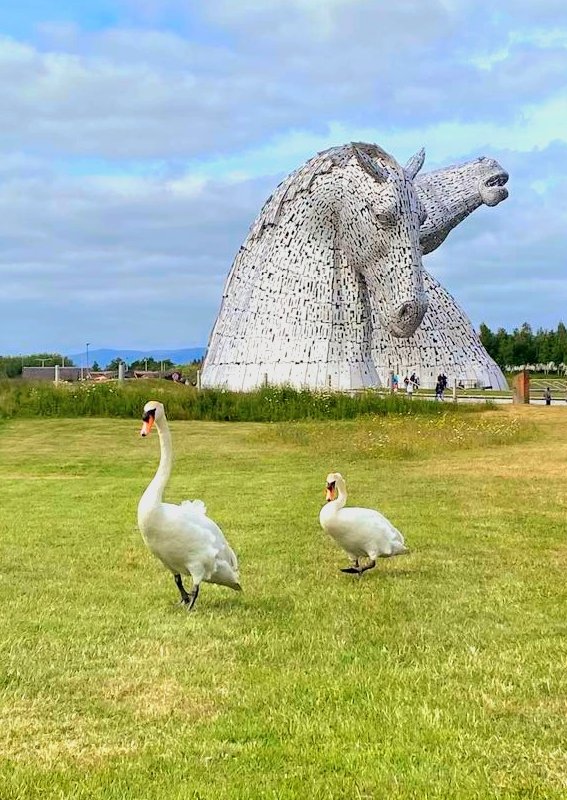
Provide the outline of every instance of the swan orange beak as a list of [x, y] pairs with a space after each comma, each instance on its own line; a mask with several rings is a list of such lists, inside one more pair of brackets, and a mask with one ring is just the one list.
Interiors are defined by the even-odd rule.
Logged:
[[326, 491], [326, 501], [329, 502], [333, 501], [336, 497], [336, 488], [335, 483], [330, 483], [332, 484], [327, 484]]
[[153, 416], [148, 416], [148, 419], [143, 421], [142, 427], [140, 433], [141, 436], [143, 437], [147, 436], [150, 432], [153, 425], [155, 421]]

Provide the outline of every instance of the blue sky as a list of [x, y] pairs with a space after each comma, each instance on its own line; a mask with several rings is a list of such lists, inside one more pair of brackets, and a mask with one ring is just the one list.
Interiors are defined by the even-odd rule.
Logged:
[[0, 275], [0, 353], [83, 350], [84, 344], [151, 349], [206, 344], [233, 257], [265, 199], [284, 175], [323, 148], [353, 140], [376, 141], [402, 162], [423, 145], [426, 149], [425, 171], [483, 155], [494, 157], [510, 172], [510, 198], [494, 209], [482, 208], [455, 230], [439, 250], [424, 259], [424, 264], [454, 295], [475, 324], [553, 326], [567, 318], [567, 176], [567, 4], [562, 0], [502, 0], [497, 4], [467, 0], [406, 0], [402, 4], [373, 0], [199, 0], [23, 0], [0, 8]]

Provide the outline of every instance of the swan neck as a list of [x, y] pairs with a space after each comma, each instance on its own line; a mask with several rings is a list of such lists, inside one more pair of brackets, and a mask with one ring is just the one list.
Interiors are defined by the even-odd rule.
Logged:
[[172, 444], [169, 426], [166, 419], [163, 418], [156, 422], [160, 444], [160, 461], [154, 477], [147, 488], [145, 494], [147, 496], [151, 496], [156, 504], [161, 502], [164, 490], [170, 476], [172, 467]]
[[346, 485], [344, 480], [336, 480], [336, 486], [338, 494], [337, 498], [331, 503], [335, 510], [339, 510], [345, 506], [347, 500], [347, 496]]

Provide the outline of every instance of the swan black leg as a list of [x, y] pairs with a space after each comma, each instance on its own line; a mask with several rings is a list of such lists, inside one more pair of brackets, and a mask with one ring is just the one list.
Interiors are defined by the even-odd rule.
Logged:
[[191, 611], [195, 604], [199, 593], [200, 585], [194, 585], [191, 592], [188, 596], [188, 600], [184, 602], [186, 606], [187, 611]]
[[371, 559], [367, 564], [360, 568], [359, 573], [360, 575], [364, 572], [368, 570], [373, 569], [376, 565], [376, 561], [375, 559]]
[[181, 604], [185, 606], [189, 612], [193, 607], [197, 599], [199, 592], [199, 585], [194, 585], [191, 592], [188, 593], [183, 584], [181, 575], [177, 573], [174, 576], [175, 582], [179, 590], [181, 597]]
[[343, 568], [340, 571], [344, 573], [355, 574], [360, 574], [359, 560], [355, 559], [351, 567]]
[[180, 574], [174, 574], [174, 579], [181, 596], [181, 603], [186, 604], [190, 602], [190, 596], [183, 585], [182, 578]]

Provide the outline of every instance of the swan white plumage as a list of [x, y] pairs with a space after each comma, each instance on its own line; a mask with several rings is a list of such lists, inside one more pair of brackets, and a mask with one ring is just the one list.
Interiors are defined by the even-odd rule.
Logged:
[[[155, 423], [159, 435], [161, 456], [157, 471], [141, 498], [138, 507], [138, 526], [145, 542], [152, 553], [172, 572], [181, 596], [181, 602], [190, 610], [194, 607], [202, 581], [227, 586], [236, 590], [241, 590], [237, 558], [217, 524], [207, 516], [205, 504], [201, 500], [185, 501], [179, 505], [162, 502], [163, 493], [171, 472], [172, 462], [172, 447], [171, 436], [163, 404], [157, 401], [150, 401], [144, 406], [141, 436], [147, 436]], [[182, 575], [190, 575], [193, 583], [191, 592], [187, 592], [183, 584]]]
[[[345, 480], [340, 473], [332, 473], [327, 476], [326, 498], [327, 502], [320, 512], [320, 525], [347, 553], [353, 563], [351, 567], [343, 568], [343, 572], [360, 574], [375, 567], [377, 558], [385, 558], [409, 553], [400, 531], [392, 525], [386, 517], [376, 510], [365, 508], [345, 507], [347, 496]], [[360, 567], [359, 560], [366, 557], [370, 561], [366, 564]]]

